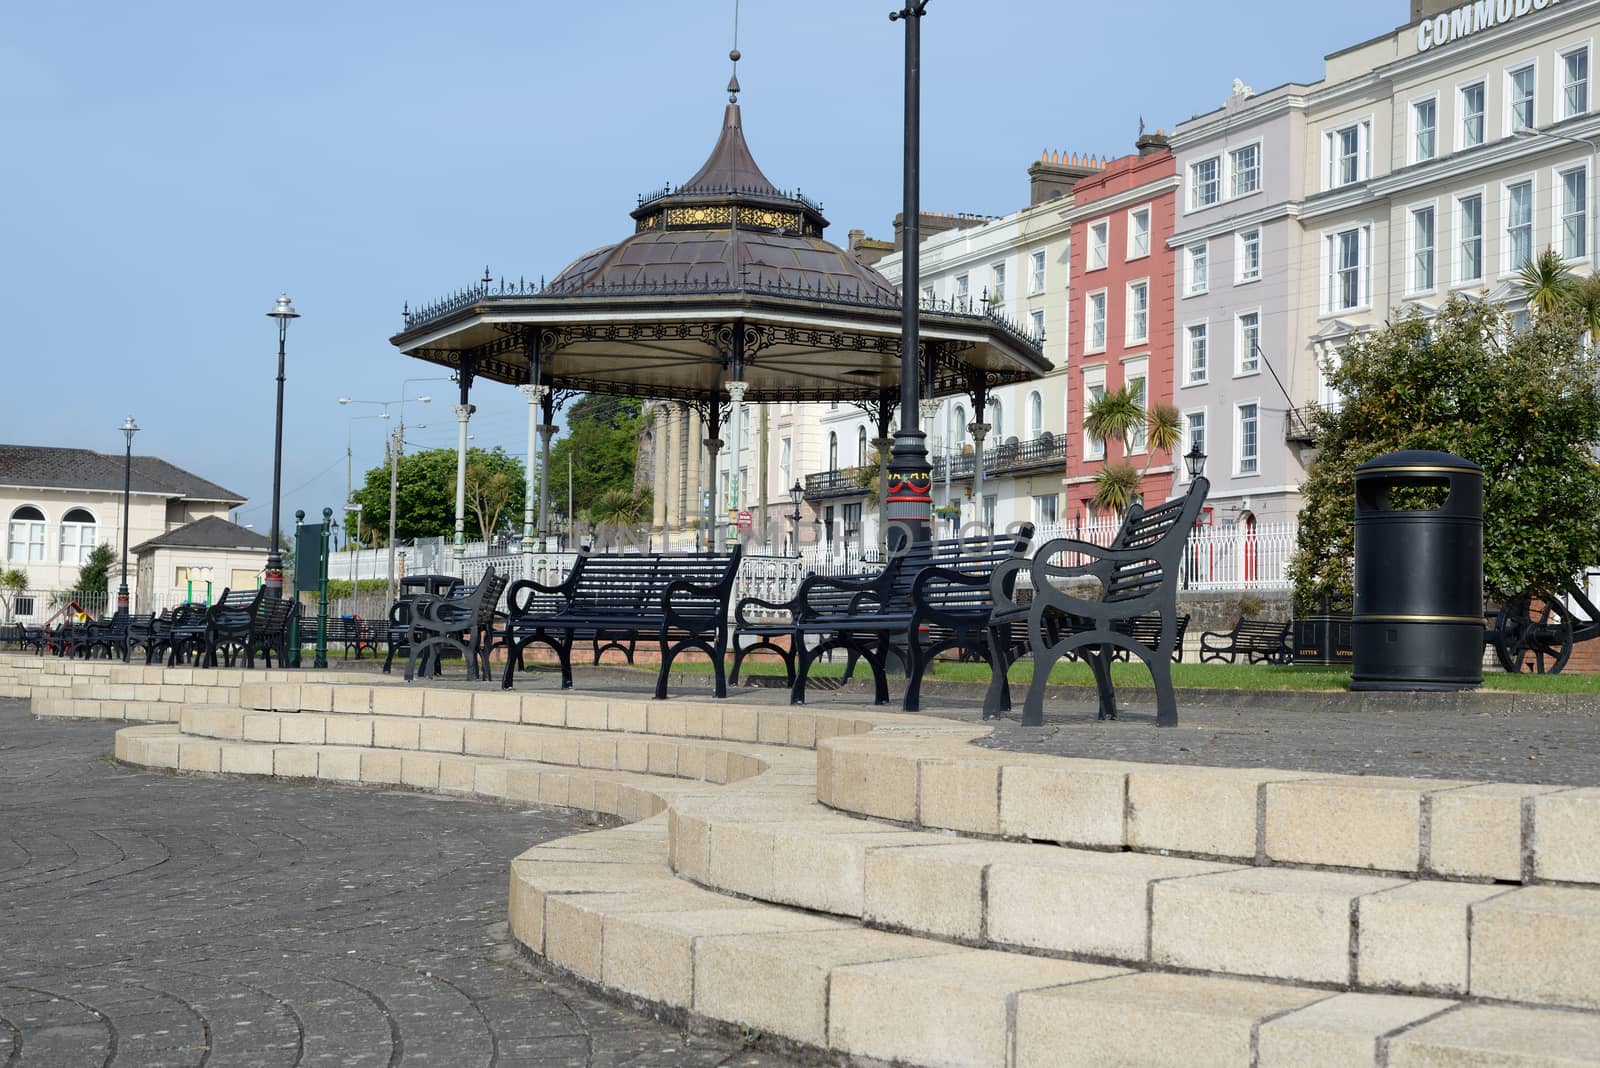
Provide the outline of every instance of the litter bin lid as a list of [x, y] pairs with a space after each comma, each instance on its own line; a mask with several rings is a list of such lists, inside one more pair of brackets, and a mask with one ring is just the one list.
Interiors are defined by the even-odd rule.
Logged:
[[1427, 450], [1404, 450], [1373, 458], [1356, 468], [1356, 476], [1390, 473], [1423, 473], [1453, 471], [1462, 471], [1482, 474], [1482, 467], [1471, 461], [1447, 452]]

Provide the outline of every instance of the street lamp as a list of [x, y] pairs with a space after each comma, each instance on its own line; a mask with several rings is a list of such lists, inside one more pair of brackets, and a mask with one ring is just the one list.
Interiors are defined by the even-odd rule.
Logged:
[[125, 435], [126, 443], [125, 466], [125, 479], [122, 512], [123, 525], [121, 567], [121, 578], [117, 596], [117, 612], [127, 616], [130, 603], [127, 581], [127, 558], [129, 538], [129, 511], [131, 488], [131, 449], [134, 435], [140, 429], [130, 414], [120, 428]]
[[280, 546], [280, 513], [283, 405], [285, 374], [285, 344], [288, 321], [299, 316], [286, 293], [281, 293], [273, 308], [265, 314], [278, 320], [278, 360], [273, 489], [272, 494], [270, 543], [264, 583], [269, 598], [280, 599], [283, 593], [283, 567]]
[[796, 555], [800, 556], [800, 534], [801, 506], [804, 491], [801, 483], [798, 479], [790, 489], [789, 493], [793, 507], [790, 517], [794, 525], [794, 544]]
[[1201, 449], [1198, 439], [1192, 442], [1191, 448], [1183, 457], [1187, 472], [1191, 481], [1200, 478], [1203, 474], [1207, 456]]
[[[1591, 166], [1585, 180], [1589, 182], [1600, 181], [1600, 142], [1549, 130], [1539, 130], [1529, 126], [1519, 125], [1511, 132], [1514, 138], [1525, 140], [1547, 138], [1568, 142], [1588, 149], [1591, 155]], [[1596, 273], [1600, 273], [1600, 199], [1590, 195], [1590, 190], [1585, 190], [1585, 207], [1591, 216], [1591, 233], [1585, 236], [1590, 245], [1589, 251], [1592, 268]]]

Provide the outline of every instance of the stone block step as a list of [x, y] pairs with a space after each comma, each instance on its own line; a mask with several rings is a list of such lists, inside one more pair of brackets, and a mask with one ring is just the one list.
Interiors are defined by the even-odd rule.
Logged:
[[467, 720], [723, 740], [802, 749], [814, 749], [818, 739], [865, 732], [905, 721], [891, 713], [807, 711], [778, 707], [743, 705], [736, 702], [672, 699], [664, 701], [540, 692], [505, 691], [495, 687], [447, 687], [416, 684], [397, 686], [368, 686], [361, 682], [331, 683], [242, 684], [236, 704], [246, 710], [334, 713], [380, 717]]
[[1289, 770], [1217, 768], [1051, 757], [978, 748], [969, 743], [987, 733], [983, 727], [911, 725], [824, 740], [818, 745], [817, 798], [833, 809], [922, 829], [1098, 849], [1119, 849], [1257, 864], [1329, 867], [1439, 878], [1521, 883], [1556, 882], [1600, 886], [1600, 788], [1334, 775]]
[[720, 784], [744, 780], [770, 768], [795, 772], [799, 781], [809, 781], [810, 762], [792, 749], [756, 744], [706, 740], [678, 735], [652, 735], [487, 721], [302, 712], [255, 712], [227, 706], [178, 705], [180, 730], [187, 737], [280, 744], [336, 745], [479, 756], [601, 770], [618, 770], [675, 778], [698, 779]]
[[1091, 851], [1047, 844], [978, 840], [844, 817], [798, 796], [768, 793], [757, 778], [727, 794], [677, 800], [669, 815], [669, 855], [674, 871], [710, 889], [866, 922], [873, 927], [984, 948], [1017, 949], [1059, 957], [1319, 984], [1342, 989], [1484, 997], [1600, 1010], [1600, 889], [1586, 886], [1520, 886], [1209, 861], [1134, 852]]
[[1062, 1064], [1232, 1066], [1512, 1064], [1545, 1068], [1600, 1064], [1600, 1014], [1537, 1007], [1473, 1004], [1453, 998], [1341, 992], [1298, 984], [1168, 972], [978, 948], [864, 927], [854, 921], [730, 897], [675, 880], [662, 862], [671, 822], [658, 817], [626, 828], [576, 836], [528, 850], [511, 867], [510, 918], [513, 935], [533, 953], [597, 985], [707, 1020], [777, 1036], [846, 1057], [941, 1068], [1054, 1068]]
[[221, 740], [185, 736], [172, 724], [155, 724], [125, 728], [116, 735], [115, 758], [137, 766], [222, 775], [265, 776], [294, 780], [316, 780], [353, 785], [389, 785], [515, 803], [543, 803], [637, 822], [663, 812], [669, 800], [721, 789], [713, 783], [620, 771], [583, 768], [495, 758], [347, 746], [279, 744]]

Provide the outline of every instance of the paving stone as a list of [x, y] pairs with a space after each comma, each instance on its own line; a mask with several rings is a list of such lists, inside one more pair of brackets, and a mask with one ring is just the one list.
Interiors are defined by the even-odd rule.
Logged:
[[1465, 1066], [1496, 1066], [1500, 1068], [1575, 1068], [1600, 1064], [1600, 1016], [1485, 1005], [1469, 1005], [1445, 1013], [1386, 1041], [1388, 1068], [1461, 1068]]
[[1470, 910], [1477, 904], [1507, 893], [1505, 886], [1422, 881], [1359, 899], [1356, 976], [1363, 987], [1403, 989], [1464, 995], [1468, 988], [1470, 948]]
[[1299, 1068], [1312, 1064], [1322, 1068], [1370, 1068], [1376, 1062], [1379, 1043], [1386, 1036], [1455, 1007], [1457, 1003], [1447, 999], [1350, 993], [1333, 996], [1262, 1023], [1257, 1033], [1257, 1068]]
[[1003, 770], [1000, 787], [1000, 831], [1004, 836], [1067, 844], [1119, 848], [1125, 844], [1124, 813], [1128, 767], [1107, 762], [1062, 760], [1034, 766], [1024, 764], [1008, 765]]
[[[50, 836], [26, 838], [32, 856], [0, 847], [0, 880], [6, 883], [6, 907], [0, 910], [0, 1017], [21, 1028], [24, 1065], [105, 1064], [111, 1053], [109, 1026], [116, 1029], [119, 1065], [194, 1067], [206, 1057], [205, 1028], [212, 1034], [209, 1064], [286, 1066], [301, 1065], [490, 1064], [564, 1068], [788, 1068], [790, 1059], [717, 1039], [692, 1037], [608, 1002], [517, 955], [506, 943], [508, 861], [530, 845], [584, 831], [581, 815], [545, 808], [514, 808], [325, 783], [260, 782], [175, 776], [108, 763], [115, 724], [32, 719], [24, 702], [0, 700], [0, 734], [8, 747], [0, 768], [0, 821], [8, 839], [26, 827]], [[277, 757], [307, 756], [328, 765], [343, 757], [355, 779], [358, 750], [260, 746]], [[13, 1039], [0, 1022], [0, 1062]]]
[[1534, 800], [1534, 874], [1542, 879], [1600, 883], [1600, 788], [1586, 788], [1540, 796]]
[[1259, 831], [1259, 791], [1264, 784], [1294, 778], [1296, 773], [1265, 769], [1176, 768], [1153, 766], [1128, 771], [1127, 822], [1127, 843], [1131, 848], [1158, 851], [1166, 850], [1211, 856], [1247, 859], [1257, 856]]
[[1520, 888], [1472, 906], [1472, 995], [1600, 1010], [1600, 889], [1534, 886]]
[[1429, 799], [1429, 839], [1427, 865], [1430, 872], [1451, 876], [1521, 881], [1523, 859], [1523, 810], [1526, 800], [1560, 788], [1506, 783], [1486, 783], [1432, 794]]

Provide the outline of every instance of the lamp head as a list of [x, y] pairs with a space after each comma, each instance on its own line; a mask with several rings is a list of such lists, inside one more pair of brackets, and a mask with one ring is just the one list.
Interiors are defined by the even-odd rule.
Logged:
[[1200, 448], [1198, 441], [1194, 441], [1187, 455], [1186, 453], [1183, 458], [1191, 481], [1203, 475], [1207, 456]]
[[298, 317], [300, 313], [295, 310], [290, 299], [286, 293], [281, 293], [273, 308], [266, 313], [270, 317], [278, 319], [282, 321]]

